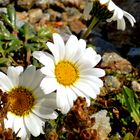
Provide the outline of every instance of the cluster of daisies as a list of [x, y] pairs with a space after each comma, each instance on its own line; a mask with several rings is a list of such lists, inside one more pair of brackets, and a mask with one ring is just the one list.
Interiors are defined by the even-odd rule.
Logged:
[[41, 69], [36, 70], [36, 67], [32, 65], [28, 66], [24, 71], [22, 66], [12, 67], [14, 66], [9, 66], [7, 71], [7, 75], [0, 71], [0, 87], [3, 91], [8, 93], [8, 98], [9, 104], [7, 116], [7, 119], [4, 120], [5, 128], [12, 128], [16, 134], [18, 131], [18, 136], [25, 140], [29, 139], [31, 134], [36, 137], [42, 133], [43, 135], [43, 128], [46, 119], [56, 119], [57, 117], [56, 109], [60, 110], [63, 114], [67, 113], [73, 105], [73, 103], [77, 98], [79, 96], [85, 97], [87, 101], [88, 105], [90, 105], [90, 97], [95, 98], [100, 93], [100, 89], [103, 85], [103, 81], [99, 78], [105, 75], [105, 71], [99, 68], [93, 68], [98, 64], [102, 57], [96, 53], [92, 48], [86, 48], [86, 42], [82, 39], [78, 40], [76, 36], [71, 35], [68, 40], [65, 44], [62, 38], [59, 34], [53, 33], [53, 39], [54, 43], [48, 42], [47, 45], [52, 54], [46, 52], [38, 51], [33, 52], [33, 57], [37, 59], [41, 63], [44, 65]]
[[[47, 42], [50, 53], [40, 51], [36, 51], [32, 54], [34, 58], [38, 60], [44, 66], [40, 69], [36, 70], [36, 67], [32, 65], [29, 66], [24, 70], [22, 66], [16, 66], [18, 67], [10, 66], [8, 67], [7, 74], [0, 72], [0, 87], [2, 91], [8, 93], [8, 99], [9, 105], [8, 110], [7, 117], [4, 121], [5, 128], [12, 128], [15, 133], [24, 140], [28, 140], [31, 134], [36, 137], [44, 133], [43, 128], [45, 124], [45, 119], [56, 119], [58, 115], [55, 110], [58, 109], [64, 114], [68, 113], [68, 112], [73, 105], [73, 101], [75, 101], [78, 96], [85, 97], [88, 105], [90, 105], [90, 98], [96, 99], [94, 98], [100, 93], [100, 89], [103, 85], [103, 81], [99, 78], [105, 76], [105, 71], [99, 68], [94, 68], [101, 61], [101, 56], [95, 52], [92, 48], [86, 48], [86, 42], [82, 39], [78, 40], [76, 36], [72, 35], [69, 38], [66, 43], [65, 43], [60, 35], [54, 32], [53, 37], [53, 42], [55, 43]], [[100, 0], [100, 4], [108, 4], [108, 9], [114, 12], [113, 17], [107, 21], [117, 20], [118, 24], [118, 28], [125, 29], [125, 22], [123, 18], [123, 15], [127, 17], [132, 25], [133, 26], [135, 19], [131, 15], [117, 7], [112, 1], [108, 0]]]

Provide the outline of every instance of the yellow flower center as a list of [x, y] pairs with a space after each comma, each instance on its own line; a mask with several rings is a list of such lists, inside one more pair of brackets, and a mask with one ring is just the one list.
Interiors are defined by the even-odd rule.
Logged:
[[75, 65], [68, 61], [60, 61], [55, 67], [55, 73], [57, 81], [61, 84], [65, 86], [69, 86], [75, 83], [75, 82], [79, 77], [79, 73], [78, 69]]
[[33, 106], [34, 102], [34, 98], [31, 91], [27, 90], [28, 89], [21, 87], [17, 87], [19, 88], [15, 88], [11, 90], [8, 94], [9, 107], [8, 110], [9, 111], [13, 113], [18, 116], [22, 116], [26, 115], [30, 113], [31, 109]]

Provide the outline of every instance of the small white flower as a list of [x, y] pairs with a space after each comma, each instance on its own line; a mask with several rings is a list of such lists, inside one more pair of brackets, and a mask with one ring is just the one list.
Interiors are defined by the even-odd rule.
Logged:
[[92, 115], [91, 118], [95, 117], [95, 123], [92, 128], [97, 130], [98, 134], [98, 139], [103, 140], [107, 139], [108, 134], [111, 132], [110, 119], [111, 118], [107, 117], [107, 111], [106, 110], [102, 110]]
[[8, 94], [8, 99], [9, 105], [8, 110], [7, 117], [4, 121], [5, 128], [12, 128], [15, 133], [19, 132], [17, 136], [21, 137], [22, 140], [27, 140], [30, 138], [30, 134], [31, 134], [36, 137], [37, 136], [41, 134], [39, 133], [44, 133], [43, 131], [43, 127], [45, 123], [45, 119], [54, 119], [58, 116], [57, 115], [54, 111], [56, 107], [55, 99], [55, 95], [54, 94], [46, 95], [44, 93], [41, 89], [40, 87], [40, 83], [42, 79], [44, 76], [40, 71], [41, 70], [36, 70], [34, 66], [30, 65], [31, 66], [28, 66], [26, 70], [23, 72], [23, 68], [22, 66], [14, 67], [12, 66], [8, 67], [7, 75], [1, 72], [0, 73], [0, 86], [2, 90]]
[[100, 4], [104, 5], [103, 4], [107, 5], [108, 10], [112, 12], [113, 12], [113, 14], [111, 18], [107, 19], [107, 22], [116, 21], [117, 21], [117, 29], [124, 30], [125, 30], [126, 26], [126, 24], [124, 18], [125, 17], [128, 19], [131, 24], [132, 28], [134, 25], [134, 24], [136, 21], [134, 17], [132, 15], [118, 7], [118, 6], [114, 4], [112, 0], [99, 0]]
[[103, 85], [103, 84], [102, 80], [98, 78], [101, 77], [105, 75], [105, 71], [99, 68], [94, 68], [99, 62], [101, 60], [101, 56], [96, 53], [92, 48], [86, 48], [86, 42], [82, 39], [78, 40], [76, 36], [72, 35], [70, 37], [66, 43], [65, 45], [63, 40], [59, 34], [54, 33], [53, 38], [54, 44], [50, 42], [46, 43], [52, 53], [52, 55], [49, 54], [44, 52], [38, 51], [33, 52], [33, 56], [41, 62], [45, 66], [41, 69], [42, 73], [46, 75], [41, 84], [42, 88], [45, 90], [46, 94], [56, 90], [56, 94], [57, 106], [61, 109], [62, 113], [67, 113], [69, 110], [73, 105], [73, 101], [79, 96], [86, 97], [86, 99], [88, 103], [89, 106], [90, 102], [90, 98], [88, 97], [95, 98], [100, 93], [100, 89]]

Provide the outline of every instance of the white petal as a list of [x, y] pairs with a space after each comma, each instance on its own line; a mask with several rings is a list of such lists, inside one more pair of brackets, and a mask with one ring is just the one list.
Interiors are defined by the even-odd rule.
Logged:
[[41, 72], [49, 77], [54, 77], [54, 69], [52, 69], [48, 66], [45, 66], [41, 68]]
[[118, 7], [115, 8], [117, 9], [115, 9], [117, 13], [117, 17], [118, 19], [122, 19], [124, 14], [123, 11], [123, 10]]
[[101, 60], [101, 56], [95, 52], [95, 49], [94, 51], [91, 47], [86, 49], [86, 54], [85, 52], [86, 57], [88, 60], [89, 61], [92, 63], [92, 67], [96, 66], [99, 62]]
[[55, 61], [55, 63], [57, 63], [59, 59], [59, 54], [58, 47], [56, 47], [53, 43], [49, 42], [47, 42], [47, 45], [50, 50], [52, 53], [54, 57]]
[[67, 105], [66, 105], [59, 110], [63, 113], [61, 114], [67, 114], [70, 110], [70, 106], [68, 102]]
[[54, 110], [55, 109], [57, 108], [56, 103], [56, 94], [54, 91], [53, 93], [45, 95], [45, 96], [41, 98], [36, 100], [35, 105], [35, 107], [41, 107], [39, 108], [44, 107], [45, 108], [46, 107]]
[[48, 114], [47, 118], [50, 119], [56, 119], [58, 116], [59, 115], [55, 112], [51, 113], [53, 114]]
[[42, 101], [38, 101], [38, 104], [37, 102], [36, 106], [41, 104], [42, 108], [43, 106], [46, 107], [53, 109], [56, 109], [56, 92], [51, 92], [53, 93], [48, 94], [43, 97], [43, 101], [41, 102]]
[[83, 92], [80, 91], [80, 90], [73, 86], [72, 88], [71, 86], [71, 88], [76, 95], [77, 93], [77, 96], [84, 97], [86, 98], [87, 105], [90, 106], [90, 98], [84, 95]]
[[135, 22], [136, 22], [135, 18], [130, 14], [128, 12], [124, 11], [124, 16], [128, 19], [131, 24], [132, 28], [133, 27]]
[[42, 106], [42, 107], [39, 105], [40, 106], [36, 105], [35, 105], [32, 111], [38, 116], [41, 118], [48, 119], [47, 116], [49, 114], [53, 113], [54, 110], [50, 108]]
[[34, 51], [36, 52], [32, 52], [34, 53], [32, 54], [34, 58], [35, 58], [41, 63], [46, 66], [51, 67], [49, 68], [54, 68], [54, 62], [51, 55], [45, 52], [39, 51]]
[[118, 18], [117, 23], [117, 28], [119, 31], [119, 29], [123, 31], [125, 30], [126, 26], [124, 18], [123, 17], [120, 21]]
[[0, 88], [4, 91], [8, 91], [12, 89], [14, 87], [12, 82], [7, 75], [3, 74], [5, 73], [0, 72]]
[[34, 75], [32, 83], [30, 86], [31, 89], [34, 90], [37, 88], [38, 88], [38, 85], [39, 87], [42, 80], [44, 77], [44, 76], [41, 72], [40, 70], [37, 70]]
[[58, 108], [60, 108], [61, 112], [64, 114], [65, 114], [70, 110], [70, 106], [67, 98], [66, 91], [65, 87], [61, 85], [60, 85], [57, 90], [56, 96], [56, 100]]
[[[24, 125], [23, 122], [23, 117], [20, 117], [16, 116], [14, 122], [14, 128], [13, 126], [14, 130], [15, 134], [16, 133], [21, 130], [22, 132], [21, 128], [23, 128], [22, 124], [23, 125]], [[20, 136], [23, 135], [23, 133], [22, 135], [20, 131]]]
[[83, 76], [83, 75], [86, 76], [92, 76], [101, 77], [105, 76], [105, 71], [102, 69], [98, 68], [94, 68], [92, 69], [88, 69], [82, 70], [80, 71], [80, 75]]
[[85, 51], [86, 47], [86, 41], [82, 39], [79, 39], [78, 46], [79, 47], [81, 51]]
[[85, 78], [81, 78], [80, 83], [86, 84], [87, 85], [91, 87], [95, 94], [99, 94], [100, 92], [100, 86], [96, 83], [94, 82], [90, 79]]
[[45, 107], [38, 106], [34, 106], [34, 109], [32, 110], [35, 114], [41, 118], [48, 119], [56, 119], [57, 117], [57, 113], [55, 113], [53, 109]]
[[35, 99], [38, 99], [36, 100], [43, 98], [45, 95], [44, 91], [40, 88], [42, 87], [38, 87], [33, 91], [32, 92], [32, 93]]
[[79, 91], [84, 92], [82, 93], [86, 96], [88, 96], [94, 99], [96, 98], [97, 94], [95, 91], [96, 90], [94, 90], [90, 87], [91, 86], [83, 82], [77, 82], [75, 85], [75, 86]]
[[39, 136], [42, 130], [42, 126], [44, 125], [43, 121], [40, 120], [42, 119], [40, 119], [35, 115], [31, 113], [29, 115], [24, 117], [24, 119], [26, 126], [32, 135], [35, 137]]
[[99, 0], [101, 4], [105, 4], [109, 2], [111, 0]]
[[24, 140], [29, 140], [31, 135], [30, 134], [29, 130], [27, 129], [23, 120], [23, 117], [21, 121], [17, 121], [20, 122], [16, 124], [19, 125], [20, 125], [20, 130], [17, 135], [18, 137], [22, 137], [20, 138]]
[[[89, 73], [92, 72], [92, 75], [97, 77], [101, 77], [105, 76], [105, 71], [103, 69], [97, 68], [93, 68], [92, 70], [91, 68], [91, 72], [89, 69]], [[87, 71], [88, 73], [88, 70]]]
[[[22, 129], [23, 131], [22, 131], [23, 135], [18, 137], [21, 137], [21, 140], [30, 140], [31, 134], [30, 134], [29, 130], [27, 130], [27, 128], [24, 129]], [[26, 132], [26, 134], [24, 134]], [[17, 136], [18, 136], [18, 135]]]
[[81, 57], [76, 61], [76, 65], [80, 70], [80, 71], [88, 69], [90, 69], [98, 64], [101, 59], [101, 56], [97, 54], [96, 53], [92, 48], [87, 48], [89, 49], [86, 49], [85, 53], [81, 54]]
[[69, 104], [70, 104], [70, 108], [71, 107], [73, 106], [73, 102], [77, 99], [77, 96], [70, 87], [67, 87], [66, 90], [66, 92]]
[[78, 49], [79, 45], [78, 47], [78, 40], [76, 36], [72, 35], [71, 35], [66, 43], [66, 54], [65, 58], [68, 59], [73, 58], [73, 57], [76, 53]]
[[116, 9], [116, 5], [111, 1], [113, 0], [110, 0], [108, 4], [108, 10], [111, 11], [115, 10]]
[[84, 53], [86, 47], [86, 43], [85, 40], [81, 39], [79, 41], [76, 36], [73, 35], [72, 34], [66, 44], [66, 54], [65, 59], [68, 60], [75, 62], [79, 59], [80, 59], [80, 58], [82, 54], [83, 53]]
[[118, 19], [117, 15], [117, 11], [115, 10], [112, 17], [110, 18], [112, 22], [113, 21], [117, 21]]
[[56, 91], [57, 86], [57, 82], [55, 78], [45, 77], [42, 81], [40, 85], [43, 90], [45, 93], [46, 94], [53, 92], [55, 89]]
[[19, 76], [23, 71], [23, 67], [21, 66], [16, 67], [10, 66], [9, 68], [8, 66], [7, 75], [12, 82], [13, 84], [13, 86], [18, 86], [19, 82]]
[[96, 83], [99, 87], [103, 87], [103, 81], [97, 77], [95, 76], [89, 75], [91, 76], [83, 75], [82, 74], [81, 78], [87, 79], [93, 82], [94, 83]]
[[93, 70], [94, 76], [101, 77], [105, 76], [105, 71], [103, 69], [97, 68], [93, 68]]
[[76, 62], [76, 66], [79, 70], [79, 72], [83, 70], [90, 69], [92, 68], [92, 63], [86, 59], [82, 58], [81, 58]]
[[64, 42], [62, 38], [59, 34], [55, 33], [53, 35], [53, 39], [55, 47], [56, 47], [57, 51], [59, 51], [59, 60], [60, 60], [64, 59], [65, 55], [65, 46]]
[[9, 128], [13, 129], [14, 132], [17, 133], [17, 136], [24, 140], [24, 139], [29, 140], [30, 136], [30, 134], [28, 130], [27, 130], [23, 121], [23, 118], [22, 117], [18, 117], [9, 112], [8, 111], [7, 116], [8, 120], [6, 120], [4, 126], [5, 124], [5, 128]]
[[35, 74], [36, 70], [35, 66], [31, 65], [27, 67], [25, 71], [21, 74], [19, 84], [25, 87], [30, 87], [32, 83], [34, 78], [36, 75]]
[[7, 114], [7, 119], [4, 119], [4, 122], [5, 128], [12, 128], [13, 129], [15, 117], [17, 117], [15, 115], [9, 112]]

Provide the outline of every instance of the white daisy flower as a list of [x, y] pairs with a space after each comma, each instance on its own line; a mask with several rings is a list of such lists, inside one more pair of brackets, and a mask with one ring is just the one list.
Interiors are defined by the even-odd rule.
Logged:
[[107, 22], [116, 21], [117, 21], [117, 29], [124, 30], [125, 30], [126, 26], [126, 24], [124, 18], [125, 17], [128, 19], [131, 24], [132, 28], [134, 25], [134, 24], [136, 21], [134, 17], [132, 15], [118, 7], [118, 6], [114, 4], [112, 0], [99, 0], [100, 4], [105, 5], [103, 4], [107, 5], [108, 10], [112, 12], [113, 12], [113, 14], [111, 18], [107, 19]]
[[96, 53], [92, 48], [86, 48], [86, 42], [82, 39], [78, 40], [76, 36], [72, 35], [70, 37], [66, 43], [66, 45], [63, 40], [59, 34], [54, 33], [53, 38], [54, 44], [50, 42], [46, 43], [52, 53], [52, 55], [49, 54], [44, 52], [38, 51], [34, 51], [33, 56], [38, 60], [45, 66], [41, 68], [42, 73], [46, 75], [46, 77], [42, 80], [41, 87], [45, 90], [46, 94], [56, 90], [56, 99], [57, 105], [64, 114], [68, 112], [69, 110], [73, 105], [73, 101], [79, 96], [86, 97], [86, 99], [88, 103], [89, 106], [90, 102], [90, 97], [92, 98], [96, 98], [97, 94], [101, 93], [100, 92], [100, 88], [104, 85], [103, 84], [102, 80], [98, 78], [101, 77], [105, 75], [105, 71], [99, 68], [94, 68], [99, 62], [101, 60], [101, 56], [97, 54]]
[[7, 75], [2, 72], [0, 72], [0, 86], [2, 90], [8, 94], [8, 99], [9, 105], [8, 110], [7, 117], [4, 121], [5, 128], [12, 128], [15, 133], [19, 132], [17, 136], [21, 137], [22, 140], [28, 140], [30, 137], [30, 132], [33, 136], [37, 137], [36, 136], [40, 135], [40, 133], [44, 133], [43, 131], [43, 127], [45, 123], [45, 119], [54, 119], [58, 116], [57, 115], [54, 111], [54, 109], [56, 105], [55, 96], [53, 93], [49, 95], [45, 95], [43, 91], [42, 91], [40, 87], [40, 83], [42, 79], [44, 76], [40, 71], [35, 69], [35, 66], [29, 65], [26, 70], [23, 72], [23, 68], [22, 66], [14, 67], [12, 66], [8, 67]]

